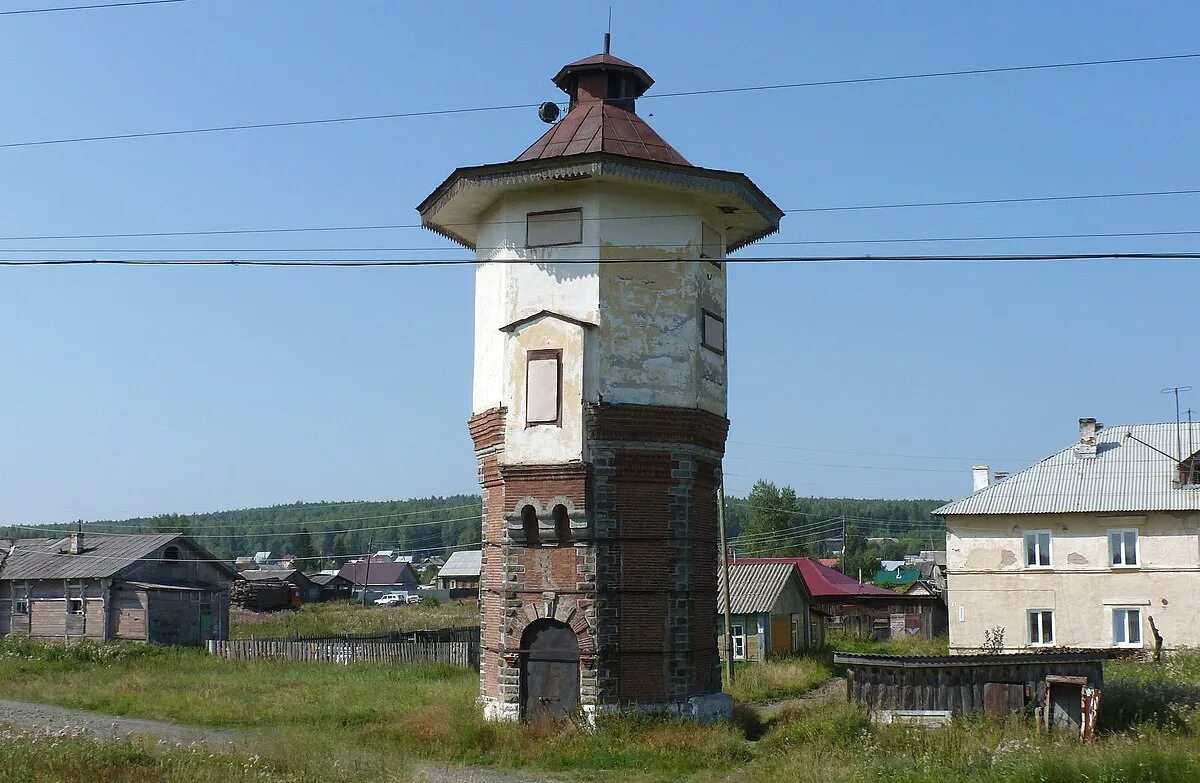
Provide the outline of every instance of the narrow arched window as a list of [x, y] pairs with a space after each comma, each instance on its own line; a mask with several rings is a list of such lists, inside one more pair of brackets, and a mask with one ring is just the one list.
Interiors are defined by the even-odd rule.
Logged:
[[169, 546], [165, 548], [163, 555], [164, 559], [168, 561], [176, 561], [180, 560], [180, 551], [178, 547], [174, 546]]
[[567, 509], [564, 505], [559, 504], [554, 507], [552, 511], [556, 535], [558, 542], [564, 544], [571, 543], [571, 535], [570, 522]]
[[536, 510], [532, 505], [527, 505], [522, 508], [522, 525], [526, 543], [531, 545], [535, 545], [539, 543], [539, 525]]

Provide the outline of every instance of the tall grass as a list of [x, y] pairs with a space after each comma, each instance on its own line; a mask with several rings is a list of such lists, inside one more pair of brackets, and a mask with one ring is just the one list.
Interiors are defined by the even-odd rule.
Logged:
[[948, 636], [937, 636], [932, 639], [913, 637], [883, 641], [866, 640], [847, 632], [830, 632], [825, 639], [827, 647], [837, 652], [894, 655], [914, 655], [927, 656], [946, 655], [948, 651]]
[[770, 660], [760, 663], [749, 662], [737, 664], [733, 685], [726, 682], [725, 690], [737, 700], [748, 703], [785, 700], [805, 694], [828, 680], [831, 675], [828, 665], [814, 657], [792, 657]]
[[452, 601], [438, 606], [410, 605], [391, 607], [364, 606], [352, 601], [336, 601], [305, 604], [297, 611], [255, 612], [238, 608], [232, 609], [230, 615], [230, 639], [242, 639], [272, 637], [382, 633], [399, 630], [413, 630], [471, 626], [479, 623], [478, 605], [474, 599]]

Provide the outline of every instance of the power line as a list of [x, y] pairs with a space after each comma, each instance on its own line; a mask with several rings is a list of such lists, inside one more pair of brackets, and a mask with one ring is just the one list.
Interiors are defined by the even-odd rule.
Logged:
[[1200, 53], [1066, 62], [1018, 66], [1012, 66], [896, 75], [778, 84], [773, 85], [681, 91], [643, 96], [643, 98], [661, 98], [803, 88], [938, 78], [1046, 70], [1053, 69], [1191, 59], [1200, 57]]
[[[0, 237], [0, 241], [37, 241], [53, 239], [148, 239], [174, 237], [226, 237], [243, 234], [285, 234], [354, 231], [393, 231], [404, 228], [426, 228], [420, 223], [379, 223], [377, 225], [339, 226], [300, 226], [276, 228], [220, 228], [207, 231], [163, 231], [96, 234], [30, 234], [23, 237]], [[808, 213], [835, 213], [841, 211], [943, 207], [969, 207], [981, 204], [1023, 204], [1041, 202], [1089, 201], [1093, 199], [1116, 198], [1142, 198], [1164, 196], [1196, 196], [1200, 189], [1182, 190], [1138, 191], [1118, 193], [1082, 193], [1072, 196], [1031, 196], [1011, 198], [978, 198], [967, 201], [920, 202], [882, 204], [849, 204], [842, 207], [811, 207], [781, 210], [788, 215]], [[677, 213], [670, 215], [600, 215], [579, 217], [583, 221], [634, 220], [664, 220], [676, 217], [695, 217], [697, 213]], [[479, 226], [479, 221], [443, 223], [447, 227]], [[521, 225], [525, 220], [495, 220], [490, 225]]]
[[[988, 461], [980, 457], [966, 457], [922, 455], [827, 449], [789, 445], [728, 440], [727, 444], [802, 451], [812, 451], [824, 453], [916, 459], [950, 461]], [[1035, 461], [1022, 458], [1012, 458], [992, 457], [987, 459], [991, 461], [1006, 462], [1031, 462]]]
[[[271, 536], [284, 536], [316, 532], [321, 534], [338, 533], [349, 533], [365, 531], [390, 530], [433, 526], [465, 521], [479, 521], [479, 514], [467, 517], [452, 519], [410, 523], [397, 523], [388, 525], [359, 527], [335, 530], [307, 531], [303, 530], [283, 531], [273, 531], [264, 535]], [[196, 539], [231, 539], [247, 537], [245, 533], [229, 534], [193, 534], [184, 530], [172, 531], [156, 531], [165, 533], [176, 533]], [[60, 528], [50, 528], [16, 524], [4, 526], [39, 532], [62, 533], [67, 531]], [[146, 535], [152, 533], [139, 533], [101, 532], [97, 531], [95, 535], [120, 536], [124, 537]]]
[[[784, 246], [926, 243], [1101, 238], [1135, 238], [1200, 235], [1200, 230], [1137, 232], [1015, 235], [857, 239], [775, 241], [760, 241], [757, 245]], [[220, 248], [218, 252], [241, 253], [308, 253], [312, 252], [345, 253], [394, 252], [457, 252], [459, 247], [410, 246], [404, 247], [268, 248]], [[11, 252], [46, 253], [212, 253], [214, 248], [36, 248]], [[678, 247], [677, 243], [645, 243], [638, 247], [670, 248]], [[509, 246], [476, 247], [478, 252], [511, 250]], [[600, 245], [573, 244], [572, 249], [600, 249]]]
[[[558, 259], [551, 261], [536, 259], [489, 259], [485, 261], [470, 259], [297, 259], [286, 260], [205, 258], [200, 259], [0, 259], [0, 266], [16, 267], [35, 266], [216, 266], [309, 267], [315, 268], [400, 267], [438, 267], [471, 266], [479, 264], [536, 264], [573, 265], [608, 263], [665, 263], [657, 259], [627, 259], [601, 262], [595, 259]], [[723, 263], [745, 265], [854, 262], [885, 263], [970, 263], [1101, 260], [1200, 260], [1200, 252], [1104, 252], [1088, 253], [977, 255], [902, 255], [898, 254], [760, 257], [726, 258]], [[709, 259], [676, 258], [670, 262], [711, 263]]]
[[0, 11], [0, 16], [7, 15], [18, 15], [100, 9], [153, 5], [184, 2], [188, 0], [130, 0], [125, 2], [103, 3], [97, 4], [69, 6]]
[[[0, 143], [0, 148], [12, 148], [200, 134], [261, 129], [348, 123], [431, 116], [490, 112], [539, 107], [539, 103], [529, 103], [350, 116], [331, 117], [299, 120], [236, 124], [195, 128], [72, 137]], [[1188, 60], [1200, 57], [1200, 53], [1179, 54], [1129, 58], [1120, 58], [934, 72], [803, 82], [799, 82], [684, 91], [643, 96], [643, 100], [690, 96], [785, 90], [803, 88], [926, 79], [1124, 64]]]
[[[177, 231], [9, 236], [0, 236], [0, 241], [27, 241], [124, 238], [159, 238], [193, 236], [216, 236], [239, 235], [415, 229], [426, 228], [421, 222], [400, 224], [386, 224], [205, 230], [197, 231]], [[781, 211], [788, 214], [911, 208], [923, 208], [980, 205], [1171, 196], [1200, 194], [1200, 189], [1167, 190], [1007, 198], [899, 203], [868, 204], [786, 209]], [[684, 217], [699, 217], [698, 213], [676, 213], [672, 214], [612, 216], [582, 216], [579, 220], [590, 221], [672, 219]], [[478, 221], [445, 223], [449, 227], [478, 226]], [[524, 224], [525, 220], [506, 220], [489, 223], [495, 225]]]
[[[420, 514], [440, 513], [471, 508], [481, 508], [479, 503], [448, 507], [398, 512], [385, 514], [333, 519], [283, 521], [258, 523], [250, 525], [240, 525], [228, 522], [213, 522], [203, 525], [191, 523], [187, 525], [188, 530], [233, 526], [245, 529], [251, 529], [296, 524], [309, 526], [412, 516]], [[130, 523], [126, 520], [112, 522], [102, 521], [93, 521], [85, 524], [122, 528], [151, 528], [155, 525], [152, 520], [144, 523]], [[60, 523], [64, 525], [73, 525], [76, 523]], [[328, 532], [322, 530], [313, 532], [321, 533]], [[336, 505], [347, 505], [351, 503]]]

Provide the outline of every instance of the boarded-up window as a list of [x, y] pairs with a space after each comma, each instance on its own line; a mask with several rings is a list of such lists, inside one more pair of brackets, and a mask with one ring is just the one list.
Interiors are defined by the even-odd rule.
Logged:
[[721, 267], [720, 261], [724, 256], [724, 244], [720, 233], [706, 224], [702, 224], [702, 235], [701, 258], [711, 260], [709, 261], [719, 268]]
[[526, 422], [530, 425], [559, 423], [561, 398], [561, 350], [538, 350], [528, 352], [527, 376]]
[[725, 320], [715, 314], [705, 310], [702, 314], [702, 344], [707, 348], [720, 353], [725, 353]]
[[580, 208], [575, 209], [527, 213], [527, 230], [526, 247], [532, 247], [577, 244], [582, 241], [582, 218]]

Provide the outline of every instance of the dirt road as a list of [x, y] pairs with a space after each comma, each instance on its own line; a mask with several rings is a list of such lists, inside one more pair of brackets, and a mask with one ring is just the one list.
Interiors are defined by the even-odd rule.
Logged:
[[[114, 740], [144, 738], [184, 744], [201, 744], [227, 749], [236, 743], [245, 748], [253, 748], [254, 735], [229, 730], [187, 725], [163, 721], [127, 718], [44, 704], [0, 699], [0, 724], [9, 724], [27, 729], [53, 732], [65, 729], [82, 732], [99, 740]], [[522, 772], [499, 772], [492, 769], [449, 766], [414, 760], [410, 768], [415, 780], [425, 783], [563, 783], [558, 779]]]

